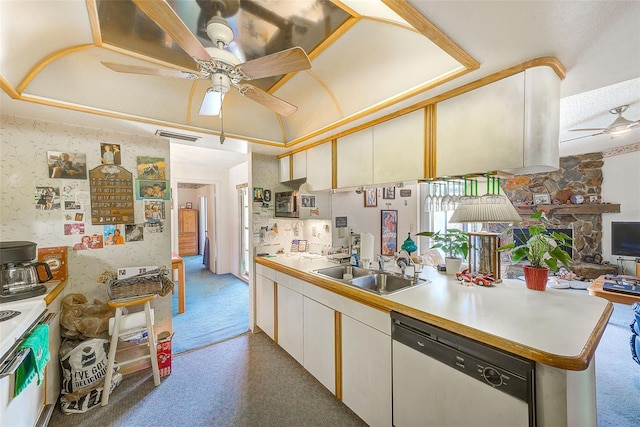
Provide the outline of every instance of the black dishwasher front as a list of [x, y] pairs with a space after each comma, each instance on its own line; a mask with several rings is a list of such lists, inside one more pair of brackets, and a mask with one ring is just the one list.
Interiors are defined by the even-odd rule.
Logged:
[[466, 425], [482, 426], [517, 425], [536, 426], [535, 397], [535, 363], [531, 361], [396, 312], [392, 312], [394, 417], [394, 425], [398, 427], [406, 425], [445, 425], [449, 426]]

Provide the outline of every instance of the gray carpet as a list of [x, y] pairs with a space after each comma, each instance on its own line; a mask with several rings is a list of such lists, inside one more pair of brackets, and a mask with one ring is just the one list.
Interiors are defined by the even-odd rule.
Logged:
[[225, 274], [219, 275], [211, 273], [202, 263], [202, 256], [184, 257], [186, 278], [186, 308], [184, 313], [178, 315], [178, 293], [173, 294], [173, 329], [172, 352], [177, 354], [237, 336], [249, 330], [249, 316], [248, 285], [244, 282], [231, 274]]
[[125, 377], [110, 397], [108, 407], [99, 406], [83, 414], [64, 415], [57, 407], [49, 424], [50, 427], [86, 426], [181, 426], [362, 426], [367, 425], [336, 398], [290, 356], [263, 333], [253, 334], [249, 333], [196, 351], [173, 356], [173, 374], [163, 379], [160, 386], [154, 388], [150, 370], [145, 370]]
[[596, 352], [596, 386], [598, 427], [609, 427], [634, 426], [640, 425], [640, 366], [632, 359], [629, 342], [631, 334], [630, 325], [634, 318], [633, 311], [630, 305], [614, 303], [614, 310]]

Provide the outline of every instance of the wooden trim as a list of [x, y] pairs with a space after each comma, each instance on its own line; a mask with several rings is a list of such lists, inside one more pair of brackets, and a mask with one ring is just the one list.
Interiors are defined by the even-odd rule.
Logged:
[[591, 214], [614, 213], [620, 213], [620, 204], [587, 204], [559, 205], [539, 205], [515, 206], [518, 213], [522, 215], [529, 215], [539, 211], [543, 211], [548, 215], [576, 215]]
[[93, 39], [96, 46], [101, 46], [103, 42], [99, 22], [99, 16], [98, 14], [96, 0], [85, 0], [91, 30]]
[[84, 45], [79, 45], [62, 49], [51, 54], [47, 56], [41, 60], [28, 72], [26, 76], [16, 89], [17, 92], [21, 94], [24, 90], [42, 69], [51, 63], [62, 57], [75, 52], [95, 47], [93, 44], [88, 44]]
[[473, 58], [439, 29], [421, 14], [405, 0], [382, 0], [383, 3], [429, 39], [435, 44], [464, 66], [469, 70], [474, 70], [480, 68], [480, 63]]
[[289, 158], [289, 180], [293, 180], [293, 155], [290, 155]]
[[335, 355], [334, 353], [335, 361], [335, 395], [337, 399], [342, 400], [342, 322], [341, 324], [342, 314], [338, 311], [334, 311], [334, 320], [335, 342]]
[[1, 75], [0, 76], [0, 89], [1, 89], [6, 93], [13, 99], [19, 100], [21, 96], [6, 79]]
[[332, 170], [331, 180], [332, 180], [331, 188], [334, 189], [338, 188], [337, 180], [338, 166], [338, 156], [337, 143], [337, 139], [333, 139], [331, 142], [331, 150], [332, 162], [331, 166]]
[[561, 369], [578, 371], [587, 369], [594, 355], [597, 344], [600, 340], [614, 307], [609, 301], [580, 354], [572, 356], [564, 356], [550, 353], [534, 348], [484, 332], [469, 326], [447, 320], [440, 317], [362, 290], [290, 267], [262, 257], [254, 257], [255, 262], [299, 279], [316, 286], [383, 312], [388, 313], [395, 311], [433, 325], [500, 349], [504, 350], [537, 362]]
[[67, 283], [66, 281], [61, 281], [49, 292], [45, 295], [44, 300], [48, 307], [57, 297], [63, 290], [65, 287]]
[[276, 344], [278, 343], [278, 283], [274, 281], [274, 337], [273, 339]]
[[435, 177], [436, 171], [436, 160], [437, 138], [437, 104], [431, 104], [425, 107], [425, 155], [424, 178], [431, 178]]

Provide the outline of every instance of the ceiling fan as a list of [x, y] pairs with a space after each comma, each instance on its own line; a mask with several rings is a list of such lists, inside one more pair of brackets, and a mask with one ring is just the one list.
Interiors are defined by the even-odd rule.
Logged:
[[[239, 0], [211, 0], [208, 7], [215, 14], [208, 19], [206, 30], [215, 47], [204, 47], [198, 39], [189, 29], [166, 1], [148, 0], [132, 0], [141, 10], [173, 39], [198, 64], [199, 72], [161, 69], [102, 61], [103, 65], [117, 72], [151, 75], [189, 79], [211, 79], [212, 86], [206, 91], [200, 110], [201, 115], [221, 115], [223, 98], [232, 85], [243, 95], [283, 116], [287, 116], [297, 111], [297, 107], [258, 88], [243, 81], [280, 75], [312, 68], [307, 54], [301, 47], [295, 47], [242, 63], [235, 55], [225, 49], [234, 38], [234, 33], [225, 18], [234, 15], [239, 7]], [[221, 142], [225, 139], [222, 132]]]
[[628, 132], [640, 125], [640, 120], [631, 121], [623, 117], [622, 113], [628, 109], [628, 105], [623, 105], [609, 110], [610, 113], [618, 116], [609, 126], [602, 128], [593, 128], [571, 129], [568, 131], [600, 131], [597, 133], [579, 137], [563, 141], [564, 142], [582, 138], [590, 136], [594, 136], [602, 134], [608, 134], [612, 137], [618, 136]]

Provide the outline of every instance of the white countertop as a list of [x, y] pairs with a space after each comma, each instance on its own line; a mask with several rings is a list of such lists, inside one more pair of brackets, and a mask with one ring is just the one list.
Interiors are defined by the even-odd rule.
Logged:
[[[440, 273], [431, 267], [425, 267], [420, 276], [432, 282], [388, 296], [379, 296], [342, 283], [345, 288], [356, 289], [356, 300], [361, 293], [364, 302], [373, 301], [376, 306], [398, 311], [531, 359], [554, 366], [578, 370], [585, 369], [599, 341], [612, 309], [611, 303], [605, 299], [589, 295], [585, 292], [568, 289], [555, 289], [549, 288], [545, 291], [528, 290], [523, 281], [507, 279], [490, 287], [476, 285], [464, 286], [453, 277]], [[265, 258], [266, 262], [258, 262], [274, 268], [281, 266], [307, 273], [316, 269], [338, 265], [323, 258], [308, 259], [300, 255], [282, 255], [272, 258]], [[347, 291], [347, 297], [353, 297], [354, 291]]]

